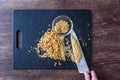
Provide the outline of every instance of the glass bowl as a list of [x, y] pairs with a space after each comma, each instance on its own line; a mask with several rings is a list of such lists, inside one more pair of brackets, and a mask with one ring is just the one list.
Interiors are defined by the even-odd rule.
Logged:
[[72, 32], [73, 28], [73, 23], [71, 19], [67, 16], [63, 15], [61, 15], [57, 17], [53, 20], [52, 25], [52, 30], [54, 31], [55, 24], [61, 20], [68, 22], [69, 26], [69, 31], [66, 33], [57, 33], [62, 36], [66, 36], [70, 34]]

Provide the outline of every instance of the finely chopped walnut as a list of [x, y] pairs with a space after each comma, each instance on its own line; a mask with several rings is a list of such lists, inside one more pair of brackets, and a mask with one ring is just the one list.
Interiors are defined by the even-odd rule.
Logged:
[[40, 53], [39, 49], [40, 50], [41, 47], [44, 51], [45, 49], [45, 53], [42, 55], [39, 56], [42, 58], [46, 58], [47, 57], [57, 60], [64, 60], [65, 61], [66, 60], [65, 53], [64, 44], [63, 43], [64, 37], [58, 36], [55, 32], [51, 31], [46, 32], [41, 38], [40, 41], [37, 46], [37, 49]]
[[69, 26], [68, 22], [64, 21], [65, 20], [60, 20], [60, 21], [56, 23], [54, 27], [54, 31], [57, 33], [67, 33], [69, 30]]
[[71, 57], [75, 57], [73, 58], [76, 63], [79, 63], [82, 56], [82, 54], [80, 48], [80, 47], [77, 41], [73, 35], [71, 35], [71, 42], [73, 50], [73, 54], [71, 54]]
[[[61, 20], [55, 24], [53, 32], [52, 30], [49, 30], [46, 32], [45, 33], [40, 39], [39, 44], [38, 42], [36, 50], [38, 54], [39, 54], [39, 57], [43, 58], [47, 58], [47, 57], [57, 60], [61, 60], [66, 61], [66, 56], [67, 56], [65, 52], [67, 52], [65, 51], [69, 52], [70, 55], [68, 56], [70, 56], [72, 61], [76, 63], [80, 63], [79, 62], [81, 58], [81, 53], [79, 45], [78, 46], [77, 41], [72, 35], [71, 38], [71, 42], [72, 46], [73, 46], [75, 47], [71, 47], [73, 48], [73, 52], [72, 49], [70, 49], [70, 46], [64, 46], [64, 36], [60, 36], [56, 34], [61, 33], [67, 33], [69, 30], [69, 26], [68, 22], [64, 21], [65, 20]], [[41, 54], [38, 53], [41, 53], [42, 49], [43, 51], [44, 49], [45, 53]], [[67, 44], [70, 42], [68, 41], [65, 43]], [[61, 65], [59, 61], [58, 66], [59, 65]], [[57, 65], [55, 62], [54, 66], [55, 66]]]

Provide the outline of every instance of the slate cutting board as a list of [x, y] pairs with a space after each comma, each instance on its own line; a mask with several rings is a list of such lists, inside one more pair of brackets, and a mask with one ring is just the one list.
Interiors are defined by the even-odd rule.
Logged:
[[55, 66], [54, 67], [55, 60], [49, 58], [43, 59], [39, 58], [37, 54], [33, 48], [35, 48], [40, 38], [48, 28], [49, 28], [53, 27], [51, 26], [53, 19], [60, 15], [65, 15], [71, 18], [73, 22], [74, 26], [74, 28], [73, 28], [77, 35], [80, 40], [79, 40], [81, 45], [82, 45], [83, 52], [87, 61], [87, 62], [90, 68], [91, 60], [91, 36], [90, 38], [91, 32], [91, 11], [89, 10], [14, 10], [13, 13], [13, 68], [16, 69], [75, 69], [77, 68], [75, 63], [69, 60], [64, 62], [62, 61], [61, 60], [62, 65], [60, 67], [59, 65]]

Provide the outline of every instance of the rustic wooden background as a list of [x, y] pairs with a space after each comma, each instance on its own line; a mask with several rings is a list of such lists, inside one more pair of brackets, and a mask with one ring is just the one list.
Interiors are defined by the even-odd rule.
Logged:
[[92, 62], [93, 66], [92, 66], [95, 70], [99, 78], [99, 80], [120, 80], [120, 0], [0, 0], [0, 80], [84, 80], [84, 78], [83, 74], [79, 74], [77, 70], [14, 70], [12, 67], [12, 41], [12, 11], [16, 9], [25, 10], [34, 9], [32, 10], [38, 9], [36, 10], [43, 9], [91, 9], [93, 14], [92, 31], [92, 37], [93, 57]]

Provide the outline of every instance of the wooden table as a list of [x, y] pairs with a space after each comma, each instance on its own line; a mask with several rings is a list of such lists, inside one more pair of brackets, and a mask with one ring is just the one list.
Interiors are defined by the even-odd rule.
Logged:
[[36, 8], [37, 10], [44, 9], [91, 9], [93, 14], [92, 31], [92, 47], [93, 51], [92, 56], [93, 56], [92, 63], [93, 66], [92, 66], [95, 70], [99, 78], [99, 80], [120, 80], [120, 0], [0, 0], [0, 80], [84, 80], [84, 78], [83, 74], [79, 74], [77, 70], [30, 70], [14, 70], [12, 67], [12, 41], [12, 11], [16, 9], [24, 10], [29, 9], [27, 10], [31, 9], [35, 10]]

